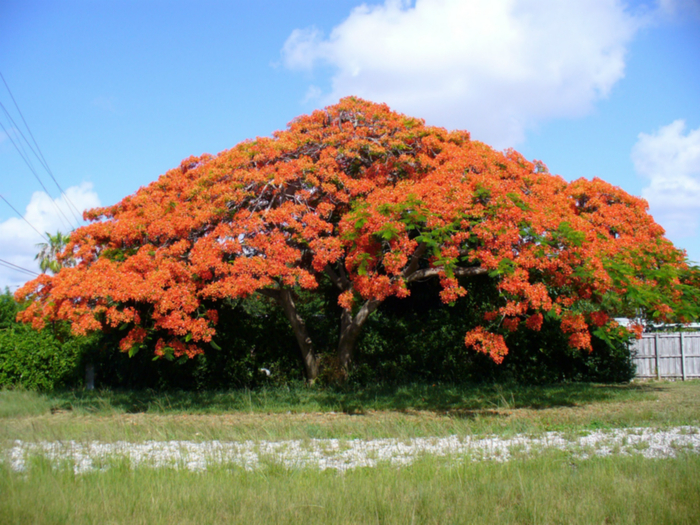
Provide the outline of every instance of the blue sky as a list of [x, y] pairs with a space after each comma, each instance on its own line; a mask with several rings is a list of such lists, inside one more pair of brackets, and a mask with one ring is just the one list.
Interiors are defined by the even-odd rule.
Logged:
[[[500, 149], [512, 147], [568, 180], [598, 176], [650, 201], [650, 211], [677, 246], [686, 249], [691, 260], [700, 261], [700, 0], [619, 1], [615, 0], [498, 0], [274, 1], [64, 1], [3, 0], [0, 4], [0, 69], [56, 180], [78, 208], [114, 204], [191, 155], [220, 152], [247, 138], [270, 135], [295, 117], [354, 94], [440, 126], [470, 130], [473, 137]], [[19, 129], [28, 134], [5, 86], [0, 83], [0, 100], [15, 123], [0, 109], [0, 194], [39, 231], [70, 231], [56, 206], [69, 215], [64, 197], [33, 155], [30, 162], [50, 194], [46, 194], [9, 139], [20, 142]], [[42, 238], [0, 200], [0, 259], [38, 272], [34, 256]], [[0, 266], [0, 286], [14, 289], [30, 276]]]

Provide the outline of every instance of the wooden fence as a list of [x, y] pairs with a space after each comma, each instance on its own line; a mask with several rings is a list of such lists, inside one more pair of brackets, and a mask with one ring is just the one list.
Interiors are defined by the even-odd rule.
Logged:
[[700, 332], [660, 332], [646, 334], [639, 340], [634, 340], [630, 347], [633, 361], [636, 366], [636, 378], [675, 378], [684, 380], [694, 378], [700, 378]]

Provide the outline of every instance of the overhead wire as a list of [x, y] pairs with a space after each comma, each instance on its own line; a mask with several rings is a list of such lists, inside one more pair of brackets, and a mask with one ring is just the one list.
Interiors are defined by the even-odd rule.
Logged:
[[[79, 212], [76, 207], [58, 182], [49, 166], [20, 109], [2, 73], [0, 73], [1, 78], [36, 148], [33, 147], [2, 102], [0, 102], [0, 107], [14, 127], [13, 128], [21, 137], [42, 166], [50, 176], [58, 188], [65, 201], [70, 212], [76, 220], [78, 225], [80, 224]], [[56, 209], [68, 225], [69, 230], [75, 228], [66, 215], [51, 196], [48, 190], [41, 180], [38, 174], [34, 168], [24, 147], [21, 140], [18, 137], [19, 146], [4, 126], [0, 121], [0, 126], [8, 137], [39, 183], [46, 193], [51, 199]]]
[[0, 121], [0, 126], [15, 147], [18, 152], [47, 195], [58, 212], [64, 225], [68, 225], [68, 229], [73, 229], [71, 222], [52, 197], [38, 175], [32, 164], [23, 154], [10, 133], [6, 130], [5, 126]]
[[49, 239], [43, 234], [26, 219], [4, 196], [0, 194], [0, 198], [23, 220], [33, 229], [45, 240], [49, 243]]
[[43, 165], [61, 193], [65, 198], [68, 205], [78, 222], [80, 223], [80, 212], [57, 181], [37, 142], [12, 93], [9, 86], [0, 71], [0, 76], [25, 126], [37, 149], [38, 153], [37, 158], [41, 159]]
[[[26, 122], [21, 111], [18, 106], [9, 87], [1, 73], [0, 72], [0, 77], [5, 85], [11, 98], [27, 129], [33, 141], [37, 147], [37, 151], [36, 152], [29, 142], [23, 134], [22, 135], [25, 141], [29, 146], [44, 168], [49, 171], [48, 165], [45, 160]], [[0, 105], [7, 116], [18, 131], [22, 134], [20, 128], [11, 116], [9, 112], [1, 102]]]
[[[21, 134], [21, 130], [20, 130], [12, 117], [3, 104], [0, 101], [0, 107], [3, 111], [11, 123], [13, 127], [11, 129]], [[30, 156], [25, 149], [21, 141], [18, 140], [18, 142], [22, 152], [21, 154], [25, 160], [25, 162], [29, 162], [27, 160]], [[3, 125], [3, 129], [8, 137], [11, 138], [7, 130], [5, 130]], [[29, 143], [30, 150], [36, 155], [36, 153], [33, 149]], [[22, 138], [24, 138], [26, 143], [26, 139], [22, 134]], [[42, 159], [39, 159], [40, 164]]]
[[2, 259], [0, 259], [0, 266], [4, 266], [11, 269], [33, 275], [37, 276], [41, 275], [38, 273], [33, 271], [14, 264], [8, 261], [6, 261]]
[[[25, 162], [34, 175], [38, 178], [38, 176], [31, 162], [27, 153], [22, 145], [21, 141], [15, 142], [12, 133], [5, 128], [4, 124], [0, 120], [0, 126], [5, 134], [5, 135], [12, 143], [19, 154]], [[42, 182], [38, 179], [43, 188], [46, 189]], [[10, 128], [14, 131], [16, 131], [16, 128]], [[0, 105], [4, 109], [1, 102]]]

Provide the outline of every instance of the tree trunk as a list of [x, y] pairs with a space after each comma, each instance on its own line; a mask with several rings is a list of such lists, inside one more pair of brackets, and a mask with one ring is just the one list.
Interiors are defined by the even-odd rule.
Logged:
[[[293, 329], [301, 354], [307, 380], [312, 383], [317, 379], [320, 371], [320, 360], [318, 355], [315, 351], [304, 321], [298, 313], [290, 289], [281, 286], [275, 289], [267, 288], [259, 290], [261, 294], [274, 298], [282, 308]], [[337, 351], [338, 365], [343, 374], [348, 375], [353, 362], [355, 345], [364, 324], [371, 313], [375, 311], [382, 301], [377, 299], [369, 299], [363, 304], [354, 316], [351, 311], [343, 310], [341, 317], [341, 323], [340, 334]], [[429, 268], [419, 269], [419, 262], [427, 247], [422, 242], [412, 256], [411, 261], [402, 274], [407, 284], [415, 280], [438, 276], [443, 270], [439, 268]], [[344, 266], [340, 263], [337, 274], [331, 265], [326, 266], [325, 272], [338, 289], [342, 292], [352, 289], [352, 284], [346, 275]], [[456, 276], [471, 276], [487, 273], [486, 269], [480, 267], [462, 268], [457, 267], [453, 271]]]
[[337, 353], [338, 357], [339, 365], [342, 371], [347, 374], [350, 370], [353, 361], [355, 344], [363, 326], [371, 313], [377, 309], [381, 301], [372, 299], [365, 302], [354, 317], [350, 311], [344, 310], [341, 316], [341, 329]]
[[280, 302], [286, 316], [291, 324], [301, 352], [306, 377], [309, 382], [314, 382], [319, 373], [319, 358], [313, 348], [312, 341], [308, 334], [305, 323], [301, 316], [299, 315], [290, 290], [283, 287], [280, 291]]
[[85, 382], [87, 390], [94, 390], [95, 386], [95, 368], [93, 363], [87, 363], [85, 366]]
[[320, 369], [320, 360], [313, 347], [312, 341], [308, 334], [304, 320], [299, 314], [297, 310], [290, 290], [286, 288], [281, 288], [276, 290], [270, 289], [259, 290], [265, 295], [273, 298], [279, 303], [291, 325], [297, 341], [301, 354], [306, 378], [308, 382], [312, 383], [317, 379]]

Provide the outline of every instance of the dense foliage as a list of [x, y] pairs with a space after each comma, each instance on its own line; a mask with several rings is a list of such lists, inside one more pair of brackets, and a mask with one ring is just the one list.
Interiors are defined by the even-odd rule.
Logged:
[[524, 326], [508, 335], [509, 352], [501, 363], [496, 363], [486, 355], [472, 351], [464, 346], [464, 333], [478, 325], [490, 295], [494, 293], [494, 283], [487, 275], [464, 283], [469, 294], [452, 306], [441, 304], [437, 293], [438, 283], [431, 280], [417, 285], [408, 299], [388, 299], [367, 323], [362, 337], [358, 344], [358, 359], [351, 379], [360, 383], [445, 382], [449, 383], [480, 382], [535, 384], [547, 384], [576, 381], [595, 382], [627, 382], [633, 378], [635, 372], [626, 338], [602, 340], [594, 335], [591, 341], [593, 351], [581, 351], [567, 345], [567, 337], [555, 316], [545, 315], [540, 331], [534, 331]]
[[71, 337], [69, 328], [62, 323], [52, 324], [39, 331], [15, 321], [19, 308], [11, 294], [7, 290], [0, 298], [0, 387], [10, 386], [41, 390], [51, 390], [61, 387], [74, 386], [82, 380], [83, 357], [95, 338]]
[[[314, 380], [322, 370], [322, 357], [331, 343], [335, 349], [334, 368], [348, 372], [361, 333], [372, 313], [388, 300], [408, 298], [420, 281], [435, 279], [439, 286], [431, 289], [445, 305], [465, 301], [472, 280], [488, 279], [488, 291], [462, 324], [461, 343], [499, 363], [532, 334], [555, 329], [570, 348], [591, 351], [592, 335], [613, 345], [627, 335], [611, 316], [643, 317], [660, 321], [688, 321], [698, 316], [698, 283], [688, 277], [684, 254], [663, 237], [663, 229], [648, 215], [646, 202], [600, 180], [568, 182], [548, 173], [543, 163], [528, 161], [514, 151], [498, 152], [461, 131], [450, 132], [391, 111], [388, 107], [349, 97], [338, 104], [296, 119], [273, 137], [247, 141], [217, 155], [194, 156], [118, 204], [86, 213], [92, 224], [76, 230], [59, 258], [72, 261], [54, 276], [43, 275], [18, 290], [17, 298], [31, 303], [19, 316], [39, 329], [49, 321], [69, 321], [77, 335], [95, 331], [118, 334], [120, 350], [133, 354], [143, 346], [166, 358], [195, 357], [209, 347], [217, 351], [216, 332], [228, 329], [222, 316], [232, 302], [257, 296], [275, 301], [289, 322], [302, 356], [306, 377]], [[330, 305], [314, 320], [302, 304], [311, 292]], [[330, 312], [336, 314], [336, 329], [314, 330], [314, 324], [328, 325]], [[432, 352], [433, 331], [425, 330], [425, 349]], [[423, 316], [412, 323], [428, 323]]]
[[[218, 348], [184, 361], [155, 359], [146, 351], [132, 356], [116, 351], [120, 336], [118, 332], [96, 334], [90, 337], [71, 336], [66, 326], [52, 324], [39, 331], [13, 320], [20, 307], [8, 292], [0, 296], [0, 387], [20, 387], [45, 391], [83, 386], [85, 364], [94, 366], [97, 388], [179, 390], [220, 390], [289, 384], [303, 380], [303, 372], [296, 357], [294, 336], [283, 314], [269, 301], [252, 298], [229, 303], [221, 312], [221, 323], [215, 338]], [[441, 303], [435, 292], [439, 284], [433, 281], [420, 282], [408, 299], [388, 299], [368, 321], [358, 342], [359, 356], [349, 380], [354, 385], [396, 385], [410, 383], [447, 383], [455, 384], [489, 382], [535, 384], [578, 381], [595, 382], [624, 382], [630, 380], [634, 373], [629, 352], [622, 340], [611, 346], [593, 337], [594, 352], [582, 352], [569, 348], [555, 321], [547, 320], [540, 333], [523, 329], [508, 338], [513, 351], [498, 365], [482, 354], [471, 352], [463, 345], [463, 337], [483, 295], [492, 284], [485, 278], [467, 283], [469, 296], [451, 307]], [[310, 294], [299, 301], [304, 316], [313, 318], [311, 335], [330, 349], [333, 345], [333, 304], [323, 304], [316, 295]], [[321, 380], [325, 383], [335, 383], [334, 367], [325, 367]], [[333, 353], [323, 353], [320, 359], [333, 360]]]

